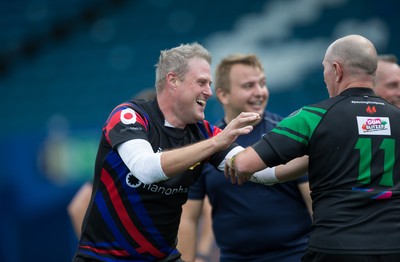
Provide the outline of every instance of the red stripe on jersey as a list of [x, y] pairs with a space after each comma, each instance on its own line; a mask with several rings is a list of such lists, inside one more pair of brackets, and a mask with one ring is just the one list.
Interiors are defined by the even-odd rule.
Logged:
[[140, 232], [133, 223], [128, 214], [119, 195], [112, 178], [108, 172], [104, 169], [102, 169], [101, 180], [105, 185], [113, 205], [118, 215], [120, 220], [129, 234], [141, 247], [140, 247], [135, 250], [139, 253], [143, 253], [147, 252], [156, 257], [161, 258], [165, 257], [165, 254], [162, 253], [149, 242], [146, 239]]
[[214, 127], [213, 137], [214, 136], [215, 136], [222, 132], [222, 130], [220, 128], [216, 127]]
[[139, 114], [135, 111], [136, 115], [136, 122], [140, 123], [145, 129], [146, 130], [147, 130], [148, 122], [146, 118], [144, 118]]
[[84, 245], [86, 246], [79, 246], [82, 248], [88, 249], [100, 254], [111, 254], [117, 256], [129, 256], [129, 253], [127, 251], [123, 250], [115, 250], [103, 249], [95, 248], [90, 246]]
[[111, 116], [111, 117], [105, 127], [106, 136], [108, 137], [108, 135], [109, 131], [113, 129], [120, 121], [121, 113], [122, 110], [120, 110]]
[[203, 121], [208, 133], [210, 134], [210, 138], [211, 137], [218, 135], [221, 132], [223, 131], [219, 128], [215, 126], [214, 125], [212, 130], [210, 123], [206, 120], [205, 120]]
[[[105, 131], [105, 136], [108, 142], [111, 144], [110, 138], [109, 137], [109, 133], [117, 124], [121, 122], [121, 113], [124, 108], [119, 108], [121, 109], [117, 111], [112, 115], [111, 115], [103, 129], [104, 133]], [[144, 118], [134, 110], [135, 112], [136, 118], [136, 122], [140, 124], [144, 127], [145, 130], [147, 130], [148, 124], [148, 122], [146, 118]]]

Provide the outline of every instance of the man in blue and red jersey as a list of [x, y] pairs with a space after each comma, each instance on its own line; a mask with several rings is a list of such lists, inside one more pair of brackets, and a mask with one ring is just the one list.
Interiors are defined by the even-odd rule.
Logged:
[[232, 142], [240, 135], [249, 133], [252, 129], [251, 123], [261, 117], [255, 113], [243, 113], [222, 131], [204, 120], [204, 111], [207, 99], [213, 95], [210, 86], [212, 81], [210, 71], [211, 56], [207, 50], [197, 43], [193, 43], [162, 51], [156, 69], [156, 98], [152, 100], [132, 100], [118, 105], [111, 113], [104, 126], [96, 160], [92, 197], [84, 219], [81, 236], [74, 261], [180, 261], [180, 254], [176, 248], [177, 234], [181, 212], [181, 207], [187, 198], [188, 187], [196, 180], [206, 162], [223, 169], [225, 157], [243, 149]]

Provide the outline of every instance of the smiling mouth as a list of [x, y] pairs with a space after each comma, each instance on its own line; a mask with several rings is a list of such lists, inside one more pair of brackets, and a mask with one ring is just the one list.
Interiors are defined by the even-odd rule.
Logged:
[[254, 106], [258, 106], [262, 105], [263, 101], [261, 100], [257, 100], [259, 101], [253, 101], [249, 103], [250, 105]]
[[196, 99], [198, 100], [196, 100], [197, 104], [198, 104], [203, 107], [205, 107], [206, 103], [205, 100]]

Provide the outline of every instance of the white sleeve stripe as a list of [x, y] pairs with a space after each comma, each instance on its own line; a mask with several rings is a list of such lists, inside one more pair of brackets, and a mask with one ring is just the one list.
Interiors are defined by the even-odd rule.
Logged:
[[152, 148], [149, 142], [143, 139], [134, 139], [125, 142], [118, 146], [117, 150], [120, 156], [125, 164], [129, 169], [134, 176], [142, 182], [146, 184], [150, 184], [168, 179], [168, 178], [163, 171], [161, 165], [161, 153], [154, 153]]

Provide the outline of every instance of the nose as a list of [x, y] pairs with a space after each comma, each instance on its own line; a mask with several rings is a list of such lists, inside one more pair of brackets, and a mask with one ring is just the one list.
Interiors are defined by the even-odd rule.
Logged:
[[266, 88], [265, 84], [259, 83], [258, 83], [253, 90], [254, 90], [254, 94], [257, 96], [263, 96], [266, 92], [267, 89]]
[[211, 97], [213, 94], [211, 87], [210, 83], [209, 85], [208, 83], [205, 88], [203, 90], [203, 94], [208, 97]]
[[263, 91], [264, 86], [262, 84], [258, 83], [256, 86], [256, 90], [259, 94], [260, 93]]

